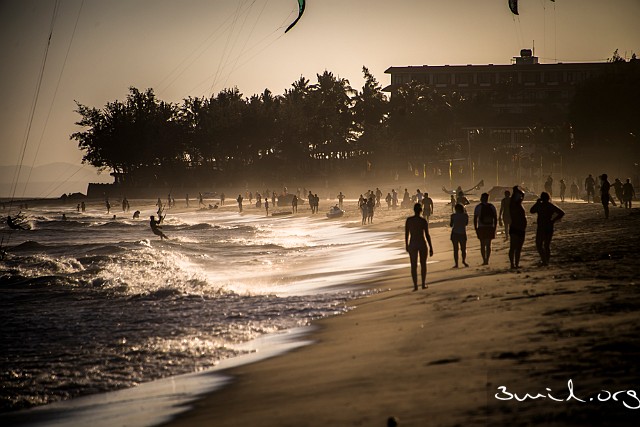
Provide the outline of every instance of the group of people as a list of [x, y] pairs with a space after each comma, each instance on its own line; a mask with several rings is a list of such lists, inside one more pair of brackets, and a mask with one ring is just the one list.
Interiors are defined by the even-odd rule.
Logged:
[[[489, 193], [482, 193], [479, 204], [475, 206], [473, 213], [473, 227], [476, 235], [480, 242], [480, 250], [483, 261], [481, 265], [488, 265], [491, 257], [492, 241], [496, 236], [498, 225], [505, 227], [505, 238], [509, 240], [509, 260], [511, 269], [520, 268], [520, 258], [525, 239], [527, 224], [526, 213], [523, 206], [524, 191], [515, 185], [511, 191], [506, 191], [500, 205], [500, 211], [489, 201]], [[433, 257], [433, 247], [429, 233], [428, 222], [423, 216], [423, 203], [414, 203], [414, 216], [407, 218], [405, 225], [405, 247], [410, 256], [411, 272], [414, 290], [418, 289], [417, 265], [419, 261], [421, 268], [421, 287], [426, 289], [426, 266], [427, 252]], [[551, 255], [550, 247], [554, 231], [554, 224], [565, 216], [564, 211], [552, 203], [549, 193], [543, 191], [529, 212], [537, 215], [537, 222], [535, 242], [540, 258], [539, 266], [548, 266]], [[466, 261], [467, 227], [469, 223], [469, 216], [463, 204], [456, 203], [450, 218], [451, 235], [450, 236], [453, 246], [454, 268], [459, 268], [459, 258], [465, 267], [470, 266]]]

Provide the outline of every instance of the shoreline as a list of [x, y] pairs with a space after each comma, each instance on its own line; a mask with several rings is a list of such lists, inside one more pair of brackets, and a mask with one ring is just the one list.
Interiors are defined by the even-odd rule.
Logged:
[[[640, 341], [634, 334], [640, 327], [633, 310], [640, 308], [640, 292], [633, 267], [612, 278], [592, 271], [608, 272], [610, 259], [595, 257], [586, 271], [583, 265], [565, 265], [567, 258], [580, 257], [580, 253], [553, 254], [551, 267], [542, 268], [531, 266], [538, 258], [531, 246], [531, 220], [522, 259], [525, 267], [517, 272], [509, 271], [505, 245], [501, 238], [496, 239], [490, 267], [477, 266], [478, 242], [468, 230], [470, 268], [453, 270], [448, 226], [431, 229], [437, 263], [429, 265], [428, 290], [412, 292], [408, 269], [396, 269], [386, 277], [359, 284], [369, 288], [382, 285], [389, 290], [351, 302], [356, 308], [345, 314], [313, 322], [318, 329], [309, 336], [313, 344], [261, 362], [236, 367], [226, 372], [232, 379], [228, 385], [195, 401], [187, 410], [162, 426], [234, 425], [270, 426], [275, 425], [383, 425], [390, 416], [398, 417], [401, 425], [578, 425], [608, 420], [609, 425], [625, 425], [635, 413], [624, 406], [637, 404], [633, 397], [624, 393], [626, 402], [609, 400], [587, 405], [599, 390], [629, 391], [640, 378], [634, 360], [640, 352]], [[580, 230], [584, 222], [597, 221], [598, 206], [579, 203], [561, 205], [569, 214], [558, 227], [552, 250], [564, 251], [563, 236], [580, 235], [578, 245], [597, 244], [608, 237], [608, 230]], [[612, 211], [612, 220], [622, 225], [622, 234], [639, 235], [640, 219], [636, 211]], [[499, 386], [507, 387], [505, 393], [540, 394], [546, 397], [523, 402], [498, 400]], [[403, 227], [393, 217], [370, 228], [397, 232]], [[627, 240], [626, 253], [616, 259], [622, 264], [633, 264], [632, 256], [638, 252]], [[586, 402], [567, 400], [569, 380], [577, 387], [573, 393]]]
[[[344, 285], [357, 289], [377, 289], [382, 291], [349, 302], [353, 309], [342, 315], [316, 320], [300, 339], [311, 344], [276, 353], [275, 357], [231, 367], [224, 362], [211, 371], [189, 375], [219, 374], [231, 380], [214, 391], [203, 386], [195, 400], [164, 400], [165, 408], [174, 412], [169, 421], [157, 420], [150, 424], [195, 426], [205, 424], [234, 425], [384, 425], [388, 416], [398, 416], [402, 425], [536, 425], [526, 419], [542, 419], [554, 425], [565, 425], [567, 413], [585, 422], [603, 407], [592, 406], [586, 410], [567, 405], [533, 402], [509, 406], [488, 397], [498, 383], [521, 388], [516, 391], [535, 393], [551, 388], [555, 396], [566, 395], [568, 378], [576, 383], [576, 393], [599, 390], [610, 385], [632, 387], [639, 376], [625, 354], [640, 355], [640, 344], [632, 333], [640, 330], [633, 312], [640, 307], [635, 264], [630, 258], [638, 253], [633, 237], [640, 237], [640, 210], [612, 210], [612, 220], [603, 223], [600, 205], [566, 204], [568, 216], [556, 229], [551, 267], [541, 269], [531, 266], [538, 259], [531, 241], [535, 232], [530, 222], [523, 257], [524, 268], [517, 272], [509, 271], [504, 241], [496, 238], [490, 267], [479, 267], [478, 242], [468, 227], [470, 268], [453, 269], [448, 229], [441, 218], [430, 229], [436, 252], [426, 280], [430, 289], [413, 292], [406, 258], [392, 261], [397, 267], [380, 277]], [[401, 244], [406, 210], [382, 209], [366, 230], [395, 233], [391, 245]], [[613, 357], [613, 361], [600, 369], [584, 355], [571, 365], [572, 352]], [[133, 389], [143, 402], [153, 400], [156, 381]], [[126, 420], [144, 417], [134, 401], [128, 403]], [[344, 227], [360, 227], [352, 212], [344, 221]], [[610, 253], [606, 254], [584, 251], [590, 243]], [[626, 237], [620, 247], [606, 247], [611, 239]], [[611, 262], [620, 262], [621, 269], [612, 275]], [[99, 401], [107, 395], [101, 394], [88, 397]], [[107, 403], [107, 412], [119, 410]], [[607, 334], [621, 329], [620, 336]], [[184, 389], [180, 396], [195, 392]], [[158, 381], [175, 381], [177, 376]], [[65, 403], [72, 408], [76, 399]]]

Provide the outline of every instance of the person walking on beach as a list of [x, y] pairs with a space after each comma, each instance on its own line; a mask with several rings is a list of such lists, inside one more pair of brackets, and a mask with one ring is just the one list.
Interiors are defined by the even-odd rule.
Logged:
[[239, 194], [238, 198], [236, 200], [238, 204], [239, 212], [242, 213], [243, 211], [243, 205], [242, 207], [243, 198], [241, 194]]
[[474, 228], [481, 245], [480, 249], [483, 260], [483, 265], [488, 265], [491, 253], [491, 241], [495, 238], [495, 234], [497, 226], [497, 214], [495, 206], [487, 201], [489, 197], [488, 193], [482, 193], [481, 198], [481, 203], [477, 205], [474, 211]]
[[579, 188], [577, 184], [573, 181], [570, 187], [570, 196], [571, 200], [578, 200], [579, 192]]
[[546, 179], [544, 186], [546, 192], [551, 196], [552, 194], [553, 183], [553, 179], [550, 174]]
[[559, 220], [565, 215], [564, 211], [550, 202], [550, 197], [546, 192], [542, 192], [536, 203], [531, 207], [530, 212], [538, 215], [537, 216], [536, 247], [541, 258], [540, 266], [548, 266], [551, 254], [550, 249], [550, 244], [552, 239], [554, 228], [554, 223]]
[[591, 174], [589, 174], [587, 178], [585, 180], [585, 189], [587, 193], [587, 203], [589, 203], [589, 198], [591, 195], [592, 202], [595, 202], [595, 181]]
[[337, 194], [338, 204], [339, 208], [342, 209], [343, 207], [343, 202], [345, 197], [343, 193], [341, 192], [339, 192], [338, 196]]
[[433, 214], [434, 208], [433, 201], [429, 196], [429, 194], [425, 192], [424, 195], [422, 203], [423, 207], [423, 216], [429, 221], [430, 216]]
[[619, 178], [615, 178], [614, 182], [611, 187], [614, 187], [614, 192], [620, 203], [619, 207], [621, 207], [622, 208], [624, 203], [623, 198], [623, 184], [620, 180]]
[[627, 178], [625, 184], [624, 182], [622, 190], [623, 192], [623, 199], [625, 208], [631, 209], [632, 207], [632, 201], [635, 196], [635, 190], [633, 186], [631, 183], [629, 178]]
[[467, 244], [466, 226], [468, 225], [469, 219], [468, 215], [461, 204], [455, 204], [455, 213], [451, 215], [450, 223], [450, 227], [452, 227], [451, 236], [450, 238], [453, 244], [454, 268], [458, 268], [458, 252], [460, 248], [462, 259], [462, 264], [466, 267], [470, 266], [466, 262], [466, 242]]
[[611, 185], [608, 181], [607, 174], [602, 174], [600, 178], [601, 179], [600, 194], [602, 204], [604, 209], [605, 219], [609, 219], [609, 213], [610, 191]]
[[159, 229], [163, 228], [159, 225], [161, 221], [162, 220], [155, 220], [155, 219], [154, 215], [150, 216], [150, 227], [153, 233], [161, 237], [161, 240], [165, 239], [169, 238]]
[[269, 214], [269, 200], [267, 199], [265, 199], [265, 204], [266, 216], [270, 215]]
[[501, 200], [499, 213], [498, 215], [499, 225], [504, 227], [505, 240], [509, 240], [509, 229], [511, 222], [510, 206], [511, 200], [511, 193], [507, 189], [504, 193], [504, 198]]
[[420, 204], [414, 204], [414, 216], [407, 218], [405, 224], [405, 243], [406, 251], [409, 253], [411, 266], [411, 274], [414, 286], [414, 291], [418, 291], [417, 270], [417, 264], [419, 258], [421, 269], [421, 284], [423, 289], [426, 289], [427, 259], [427, 248], [429, 251], [429, 256], [433, 256], [433, 248], [428, 227], [428, 223], [421, 215], [422, 208]]
[[564, 179], [560, 179], [560, 198], [563, 203], [565, 200], [566, 189], [567, 187], [565, 182]]
[[298, 198], [296, 194], [295, 193], [292, 197], [292, 213], [297, 213], [298, 211], [297, 206], [298, 208]]
[[520, 268], [519, 263], [522, 249], [525, 239], [525, 233], [527, 224], [526, 213], [522, 205], [524, 197], [524, 192], [517, 186], [513, 186], [513, 194], [510, 199], [509, 216], [510, 214], [510, 228], [509, 226], [510, 242], [509, 252], [510, 268], [515, 269]]

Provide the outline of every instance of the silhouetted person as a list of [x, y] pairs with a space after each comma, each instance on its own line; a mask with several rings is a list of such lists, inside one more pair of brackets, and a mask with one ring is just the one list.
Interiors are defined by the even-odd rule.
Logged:
[[477, 205], [474, 211], [474, 226], [477, 236], [480, 241], [480, 248], [483, 261], [483, 265], [488, 265], [491, 253], [491, 241], [495, 238], [495, 234], [497, 226], [497, 214], [495, 206], [488, 202], [489, 193], [482, 193], [481, 198], [481, 203]]
[[238, 198], [236, 200], [238, 204], [239, 212], [242, 213], [243, 211], [243, 205], [242, 207], [243, 198], [241, 194], [239, 194]]
[[429, 251], [429, 256], [433, 256], [433, 248], [428, 227], [428, 223], [421, 215], [422, 208], [420, 204], [414, 204], [414, 216], [407, 218], [405, 225], [405, 241], [406, 251], [409, 253], [411, 266], [411, 274], [414, 286], [414, 291], [418, 289], [417, 280], [417, 265], [419, 257], [421, 268], [421, 280], [422, 288], [426, 289], [427, 259], [427, 248]]
[[265, 204], [266, 216], [270, 215], [269, 214], [269, 203], [268, 199], [265, 199]]
[[105, 200], [105, 205], [107, 210], [107, 214], [111, 213], [110, 212], [110, 210], [111, 206], [110, 203], [108, 199]]
[[385, 200], [387, 204], [388, 210], [392, 209], [391, 208], [392, 198], [391, 193], [388, 193], [386, 197], [385, 196]]
[[623, 194], [623, 201], [625, 208], [627, 208], [631, 209], [632, 207], [632, 201], [635, 196], [635, 190], [629, 179], [627, 178], [625, 184], [624, 182], [622, 190]]
[[220, 205], [223, 206], [224, 206], [225, 202], [225, 194], [223, 191], [220, 196]]
[[185, 197], [186, 206], [188, 209], [189, 205], [189, 194], [187, 193]]
[[206, 206], [204, 202], [203, 196], [202, 193], [199, 193], [199, 198], [198, 196], [199, 202], [199, 207], [202, 206], [202, 207]]
[[155, 220], [155, 219], [154, 215], [150, 216], [150, 227], [153, 233], [161, 237], [161, 240], [165, 239], [169, 238], [159, 229], [163, 228], [159, 225], [161, 221], [159, 220]]
[[595, 202], [595, 181], [591, 174], [589, 174], [587, 178], [585, 180], [585, 189], [587, 193], [587, 203], [589, 203], [589, 197], [591, 196], [592, 201]]
[[554, 223], [559, 220], [565, 215], [564, 211], [550, 202], [550, 197], [546, 192], [542, 192], [536, 203], [531, 207], [530, 212], [538, 215], [537, 219], [536, 242], [536, 247], [541, 258], [540, 265], [545, 266], [549, 264], [550, 256], [550, 244], [552, 239], [554, 228]]
[[24, 217], [19, 213], [16, 215], [12, 218], [12, 217], [8, 215], [6, 220], [7, 224], [11, 229], [18, 230], [28, 230], [28, 228], [25, 224], [26, 221]]
[[407, 188], [405, 188], [401, 205], [402, 208], [407, 208], [410, 206], [410, 202], [411, 198]]
[[600, 178], [601, 180], [600, 195], [602, 204], [604, 209], [605, 219], [609, 219], [609, 211], [610, 193], [611, 184], [608, 181], [607, 174], [602, 174]]
[[422, 202], [423, 208], [423, 215], [427, 220], [428, 221], [434, 210], [433, 200], [429, 197], [429, 194], [425, 192], [423, 198]]
[[457, 204], [461, 204], [464, 206], [470, 204], [469, 200], [465, 197], [464, 192], [461, 190], [457, 192], [456, 202]]
[[509, 229], [511, 222], [510, 207], [511, 197], [511, 193], [507, 189], [504, 193], [504, 198], [501, 200], [499, 213], [498, 215], [499, 225], [504, 227], [505, 240], [509, 240]]
[[545, 191], [551, 196], [552, 196], [553, 180], [553, 178], [549, 175], [546, 180], [544, 184]]
[[525, 235], [527, 223], [526, 213], [522, 205], [524, 197], [524, 192], [517, 186], [513, 186], [513, 194], [510, 199], [510, 204], [509, 211], [511, 224], [509, 228], [510, 240], [509, 254], [510, 266], [512, 269], [519, 268], [519, 263], [522, 249], [525, 239]]
[[565, 182], [564, 179], [561, 179], [560, 182], [560, 198], [563, 203], [565, 200], [566, 189], [567, 187]]
[[461, 204], [455, 204], [455, 213], [451, 215], [450, 222], [450, 227], [452, 227], [450, 239], [451, 239], [453, 246], [453, 254], [455, 263], [454, 268], [458, 268], [458, 252], [460, 248], [462, 258], [462, 262], [465, 267], [469, 267], [466, 261], [466, 245], [467, 241], [466, 226], [468, 225], [469, 219], [468, 215]]
[[614, 189], [615, 194], [618, 199], [620, 203], [619, 207], [622, 207], [624, 203], [623, 198], [623, 184], [620, 180], [619, 178], [615, 178], [614, 183], [613, 182], [612, 186]]
[[297, 213], [298, 211], [297, 206], [298, 208], [298, 198], [296, 194], [294, 194], [292, 198], [292, 213]]
[[341, 210], [343, 206], [343, 202], [345, 197], [343, 193], [341, 192], [339, 192], [338, 196], [337, 194], [338, 204], [338, 205]]
[[140, 211], [138, 210], [136, 210], [133, 215], [133, 219], [138, 219], [140, 216]]
[[578, 200], [579, 196], [579, 188], [575, 181], [571, 183], [570, 190], [570, 194], [571, 200]]

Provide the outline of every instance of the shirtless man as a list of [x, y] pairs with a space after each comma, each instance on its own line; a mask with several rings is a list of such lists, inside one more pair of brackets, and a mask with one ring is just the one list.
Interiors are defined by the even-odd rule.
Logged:
[[406, 251], [409, 253], [411, 265], [411, 271], [414, 287], [414, 291], [418, 291], [417, 278], [417, 265], [419, 256], [421, 268], [421, 279], [422, 289], [426, 289], [427, 259], [427, 249], [429, 249], [429, 256], [433, 256], [433, 248], [428, 228], [428, 223], [426, 219], [421, 216], [422, 208], [421, 204], [417, 203], [414, 206], [414, 216], [407, 218], [405, 225], [405, 241]]

